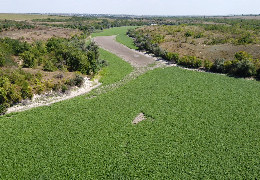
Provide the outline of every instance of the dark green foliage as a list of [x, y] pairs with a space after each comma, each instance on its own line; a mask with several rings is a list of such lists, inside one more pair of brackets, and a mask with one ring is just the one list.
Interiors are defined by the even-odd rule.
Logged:
[[3, 67], [5, 64], [5, 58], [2, 52], [0, 52], [0, 67]]
[[198, 68], [202, 66], [202, 60], [194, 56], [183, 56], [182, 59], [181, 57], [177, 63], [179, 65], [180, 65], [191, 68]]
[[225, 59], [216, 59], [213, 64], [211, 70], [214, 72], [220, 73], [224, 73], [225, 71], [224, 65], [225, 61]]
[[247, 59], [249, 59], [247, 60], [251, 59], [251, 54], [250, 56], [247, 52], [243, 51], [239, 51], [241, 52], [237, 52], [235, 55], [235, 59], [239, 61]]
[[212, 62], [208, 60], [204, 60], [203, 64], [203, 68], [204, 67], [206, 71], [210, 71], [212, 69], [213, 63]]
[[0, 38], [0, 42], [1, 44], [5, 44], [6, 48], [10, 51], [11, 51], [12, 54], [17, 56], [18, 55], [21, 53], [22, 53], [29, 50], [30, 49], [30, 45], [26, 42], [18, 41], [20, 40], [13, 39], [6, 37], [4, 38]]
[[194, 38], [198, 39], [199, 38], [203, 37], [203, 33], [201, 32], [194, 34]]
[[193, 35], [193, 32], [189, 31], [185, 32], [184, 36], [187, 37], [189, 37]]
[[233, 75], [238, 76], [244, 77], [248, 77], [256, 75], [257, 68], [255, 63], [258, 61], [254, 62], [250, 55], [247, 52], [241, 51], [235, 54], [235, 60], [231, 61], [230, 60], [227, 64], [226, 62], [226, 72]]
[[73, 87], [74, 86], [81, 87], [82, 86], [84, 82], [84, 78], [82, 76], [78, 75], [76, 75], [74, 79], [71, 79], [66, 82], [66, 85]]
[[23, 60], [23, 67], [30, 68], [36, 67], [38, 65], [37, 56], [33, 53], [35, 52], [29, 51], [25, 51], [25, 52], [20, 55], [20, 56]]
[[81, 37], [73, 37], [71, 41], [61, 38], [53, 38], [49, 39], [46, 45], [47, 47], [47, 51], [55, 56], [56, 62], [55, 61], [56, 66], [62, 68], [66, 67], [70, 71], [79, 71], [83, 74], [95, 74], [98, 70], [99, 65], [98, 64], [98, 60], [99, 56], [98, 51], [98, 47], [93, 43], [88, 44], [90, 45], [85, 46], [81, 43], [86, 40], [79, 38]]
[[[9, 106], [9, 104], [5, 103], [1, 104], [0, 102], [0, 115], [4, 115], [7, 111], [7, 109]], [[0, 93], [1, 93], [1, 89], [0, 88]], [[0, 95], [1, 97], [1, 94]]]
[[260, 67], [257, 71], [256, 76], [259, 81], [260, 79]]
[[22, 94], [21, 95], [23, 99], [27, 99], [27, 98], [31, 99], [33, 96], [32, 88], [30, 86], [28, 82], [29, 81], [24, 81], [22, 85], [21, 92]]
[[167, 52], [165, 56], [165, 59], [173, 62], [178, 62], [179, 60], [179, 54], [177, 53]]
[[58, 69], [56, 68], [51, 60], [46, 60], [48, 61], [45, 61], [43, 68], [44, 71], [46, 71], [52, 72]]
[[256, 68], [252, 61], [251, 61], [247, 59], [243, 59], [243, 60], [235, 62], [233, 66], [234, 66], [232, 72], [234, 75], [244, 77], [250, 77], [255, 75], [256, 73]]

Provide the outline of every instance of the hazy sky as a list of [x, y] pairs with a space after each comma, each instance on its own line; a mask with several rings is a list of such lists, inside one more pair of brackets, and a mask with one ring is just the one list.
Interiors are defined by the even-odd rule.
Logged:
[[69, 13], [78, 13], [111, 14], [124, 14], [147, 15], [217, 15], [240, 14], [260, 14], [260, 0], [0, 0], [0, 13]]

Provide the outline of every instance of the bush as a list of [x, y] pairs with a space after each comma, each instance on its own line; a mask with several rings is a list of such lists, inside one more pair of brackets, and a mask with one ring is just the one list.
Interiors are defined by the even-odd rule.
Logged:
[[179, 54], [177, 53], [167, 52], [166, 55], [166, 60], [173, 61], [173, 62], [177, 62], [179, 59]]
[[0, 52], [0, 67], [3, 67], [5, 63], [5, 58], [2, 52]]
[[66, 85], [73, 87], [74, 86], [81, 87], [82, 86], [84, 82], [84, 78], [82, 76], [78, 75], [75, 75], [77, 76], [73, 79], [68, 80], [66, 83]]
[[53, 72], [53, 71], [57, 70], [57, 69], [52, 62], [53, 61], [47, 60], [46, 60], [44, 64], [43, 69], [45, 71]]
[[194, 56], [182, 56], [184, 57], [180, 58], [178, 62], [177, 63], [177, 64], [185, 66], [191, 68], [198, 68], [202, 66], [202, 60], [197, 58]]
[[216, 59], [213, 64], [211, 70], [214, 72], [220, 73], [224, 73], [225, 71], [224, 65], [225, 61], [225, 59]]
[[243, 51], [239, 51], [241, 52], [237, 52], [235, 55], [235, 59], [239, 61], [247, 59], [248, 59], [248, 60], [253, 58], [251, 58], [251, 54], [250, 56], [247, 52]]
[[7, 111], [7, 109], [9, 106], [9, 104], [5, 103], [4, 104], [0, 104], [0, 115], [4, 115]]
[[28, 85], [30, 84], [26, 81], [25, 81], [22, 86], [21, 91], [21, 95], [23, 99], [27, 99], [27, 98], [31, 99], [33, 96], [33, 92], [31, 86]]
[[76, 86], [81, 87], [82, 86], [84, 82], [84, 78], [82, 76], [76, 75], [75, 80], [74, 78], [75, 84]]
[[211, 69], [213, 65], [213, 63], [212, 62], [208, 60], [204, 60], [203, 65], [203, 66], [207, 72], [208, 71], [211, 70]]
[[65, 93], [68, 89], [68, 88], [64, 83], [61, 88], [62, 92]]
[[256, 74], [256, 78], [259, 79], [260, 79], [260, 69], [258, 69]]
[[256, 68], [254, 64], [249, 60], [245, 59], [245, 60], [238, 61], [233, 65], [232, 74], [237, 75], [235, 76], [246, 77], [254, 76], [256, 73]]
[[25, 51], [25, 52], [21, 54], [21, 58], [23, 59], [23, 67], [30, 68], [36, 67], [37, 65], [37, 60], [33, 53], [30, 51]]
[[189, 37], [193, 35], [193, 32], [189, 31], [185, 32], [184, 36], [187, 37]]

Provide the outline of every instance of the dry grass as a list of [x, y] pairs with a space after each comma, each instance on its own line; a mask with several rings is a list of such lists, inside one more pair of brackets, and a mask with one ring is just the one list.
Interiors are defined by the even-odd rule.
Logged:
[[32, 42], [36, 40], [46, 40], [52, 37], [59, 37], [68, 38], [76, 34], [80, 34], [81, 32], [81, 31], [74, 29], [69, 29], [53, 27], [40, 26], [34, 29], [30, 29], [12, 30], [5, 31], [1, 33], [0, 32], [0, 37], [9, 37], [15, 39], [23, 40], [28, 42]]
[[44, 15], [32, 14], [34, 15], [30, 14], [20, 14], [4, 13], [0, 13], [0, 19], [5, 19], [12, 20], [23, 21], [37, 19], [45, 19], [49, 18], [54, 19], [62, 19], [67, 18], [69, 17], [55, 16]]

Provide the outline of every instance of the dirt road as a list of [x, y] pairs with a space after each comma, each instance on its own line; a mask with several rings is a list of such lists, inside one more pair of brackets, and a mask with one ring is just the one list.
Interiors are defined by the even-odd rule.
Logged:
[[102, 48], [115, 54], [131, 64], [132, 66], [137, 67], [144, 67], [155, 62], [156, 60], [153, 58], [149, 56], [147, 56], [142, 53], [131, 49], [115, 41], [115, 36], [99, 36], [101, 37], [96, 37], [92, 39]]

